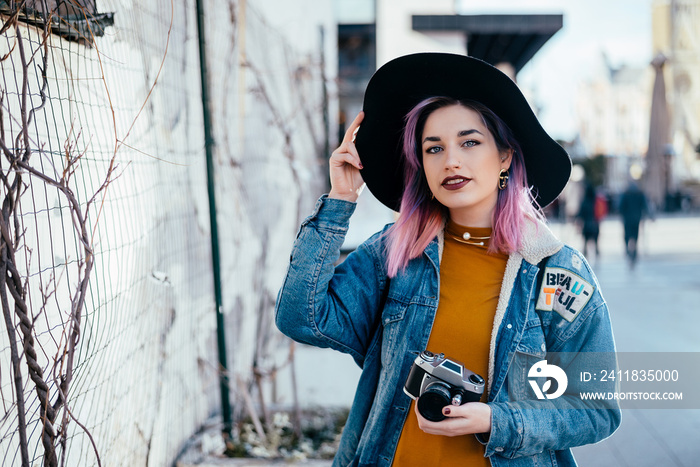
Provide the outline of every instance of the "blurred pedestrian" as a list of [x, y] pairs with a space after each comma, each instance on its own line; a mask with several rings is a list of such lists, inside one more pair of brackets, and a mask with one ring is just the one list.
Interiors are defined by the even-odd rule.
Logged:
[[577, 218], [580, 225], [583, 242], [582, 254], [588, 258], [588, 246], [592, 242], [596, 257], [600, 256], [598, 242], [600, 226], [600, 218], [603, 214], [603, 210], [600, 208], [597, 194], [595, 188], [592, 184], [587, 183], [585, 188], [583, 197], [577, 214]]
[[624, 230], [624, 238], [626, 253], [630, 267], [634, 267], [636, 263], [638, 251], [638, 241], [640, 222], [645, 217], [650, 216], [650, 212], [646, 196], [633, 180], [622, 194], [619, 207], [623, 222]]
[[[375, 73], [366, 90], [363, 110], [348, 128], [343, 141], [330, 157], [331, 193], [321, 196], [313, 214], [302, 223], [291, 256], [291, 263], [277, 302], [276, 322], [280, 330], [300, 342], [350, 353], [363, 371], [333, 465], [436, 466], [576, 466], [570, 447], [596, 442], [610, 435], [621, 421], [618, 401], [583, 401], [579, 396], [583, 380], [572, 375], [554, 398], [547, 382], [536, 398], [524, 376], [526, 355], [531, 369], [544, 362], [549, 350], [565, 358], [591, 352], [614, 355], [615, 347], [608, 309], [590, 267], [577, 250], [562, 244], [546, 226], [540, 208], [554, 201], [568, 181], [572, 163], [564, 150], [543, 130], [516, 84], [508, 76], [485, 62], [466, 56], [433, 53], [404, 56], [387, 63]], [[399, 213], [398, 220], [364, 242], [339, 265], [335, 266], [359, 193], [365, 182], [377, 199]]]

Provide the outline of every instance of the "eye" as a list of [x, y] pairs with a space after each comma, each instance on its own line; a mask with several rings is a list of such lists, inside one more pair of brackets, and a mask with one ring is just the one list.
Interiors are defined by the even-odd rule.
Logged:
[[474, 140], [467, 140], [462, 143], [462, 146], [467, 147], [473, 147], [479, 145], [477, 144], [481, 144], [478, 141]]
[[430, 154], [436, 154], [442, 150], [443, 149], [439, 146], [430, 146], [432, 147], [428, 147], [425, 151], [425, 153]]

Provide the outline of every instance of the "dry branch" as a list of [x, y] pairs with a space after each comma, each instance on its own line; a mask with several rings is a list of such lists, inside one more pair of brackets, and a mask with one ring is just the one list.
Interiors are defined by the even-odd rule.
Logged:
[[[34, 167], [31, 163], [33, 152], [29, 128], [35, 113], [43, 108], [47, 100], [48, 28], [45, 28], [40, 47], [28, 58], [20, 27], [15, 23], [15, 44], [21, 65], [21, 90], [17, 98], [19, 102], [19, 120], [11, 119], [20, 126], [12, 147], [8, 146], [4, 128], [0, 129], [0, 148], [7, 167], [0, 171], [0, 180], [3, 188], [0, 218], [0, 302], [9, 339], [17, 402], [19, 442], [22, 465], [29, 466], [25, 394], [20, 360], [24, 359], [39, 402], [39, 414], [42, 428], [41, 439], [44, 450], [43, 465], [49, 467], [59, 466], [57, 446], [65, 444], [69, 419], [73, 419], [92, 438], [90, 434], [74, 417], [66, 405], [73, 374], [75, 351], [80, 338], [81, 322], [94, 260], [87, 222], [87, 215], [96, 195], [107, 188], [115, 165], [111, 164], [103, 183], [89, 202], [83, 206], [71, 188], [71, 177], [75, 174], [81, 155], [73, 155], [74, 146], [66, 144], [66, 159], [61, 173], [48, 174]], [[46, 303], [55, 290], [42, 290], [43, 301], [39, 313], [33, 316], [28, 305], [29, 283], [27, 273], [21, 271], [15, 253], [25, 247], [19, 216], [21, 212], [20, 201], [28, 183], [27, 178], [34, 178], [49, 186], [56, 188], [68, 203], [73, 227], [82, 247], [78, 259], [78, 284], [71, 298], [69, 317], [63, 328], [64, 337], [58, 346], [53, 375], [46, 375], [37, 354], [41, 347], [35, 338], [35, 321], [46, 308]], [[41, 104], [30, 109], [29, 94], [29, 70], [35, 55], [42, 51], [41, 74]], [[4, 92], [0, 96], [0, 112], [4, 112]], [[57, 418], [61, 410], [64, 416], [57, 426]], [[65, 461], [65, 448], [60, 462]], [[55, 383], [55, 389], [51, 390], [50, 383]]]

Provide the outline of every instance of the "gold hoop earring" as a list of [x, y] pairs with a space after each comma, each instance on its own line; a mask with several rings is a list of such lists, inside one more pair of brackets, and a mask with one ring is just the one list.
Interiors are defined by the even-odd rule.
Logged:
[[499, 190], [504, 190], [507, 186], [509, 177], [509, 173], [507, 169], [501, 169], [500, 173], [499, 174], [499, 179], [498, 186]]

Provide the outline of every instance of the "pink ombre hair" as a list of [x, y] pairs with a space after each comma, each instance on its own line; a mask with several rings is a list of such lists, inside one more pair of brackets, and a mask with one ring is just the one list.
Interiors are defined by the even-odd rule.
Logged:
[[492, 220], [493, 232], [488, 251], [508, 254], [520, 248], [523, 228], [528, 219], [543, 219], [542, 214], [527, 184], [527, 176], [521, 149], [507, 125], [487, 107], [475, 101], [461, 101], [447, 97], [432, 97], [422, 101], [409, 111], [405, 117], [403, 144], [404, 189], [397, 221], [387, 232], [388, 240], [388, 275], [393, 277], [408, 264], [410, 260], [419, 256], [442, 229], [450, 212], [436, 200], [432, 199], [422, 164], [422, 150], [420, 142], [424, 125], [429, 115], [437, 109], [460, 104], [480, 114], [485, 125], [493, 136], [500, 152], [513, 151], [507, 187], [499, 192]]

